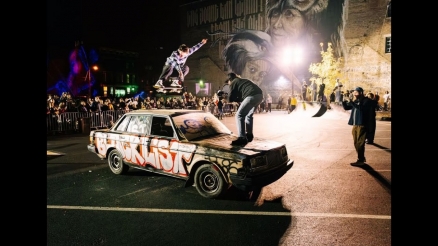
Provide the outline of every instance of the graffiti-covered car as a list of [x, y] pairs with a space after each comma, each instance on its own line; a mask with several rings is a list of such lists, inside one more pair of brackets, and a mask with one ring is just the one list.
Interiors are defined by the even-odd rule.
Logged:
[[102, 129], [90, 131], [90, 142], [86, 148], [102, 159], [107, 159], [110, 170], [117, 175], [126, 173], [130, 167], [177, 178], [185, 180], [185, 187], [194, 185], [201, 195], [208, 198], [217, 198], [225, 194], [229, 187], [234, 186], [243, 191], [252, 191], [260, 188], [279, 179], [292, 167], [294, 162], [288, 156], [285, 144], [273, 141], [256, 138], [245, 146], [234, 146], [229, 144], [237, 138], [225, 125], [212, 114], [199, 110], [136, 110], [125, 114], [109, 129]]

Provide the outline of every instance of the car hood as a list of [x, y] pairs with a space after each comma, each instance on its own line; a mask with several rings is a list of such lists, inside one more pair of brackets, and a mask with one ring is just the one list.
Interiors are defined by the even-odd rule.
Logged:
[[255, 155], [269, 150], [278, 148], [283, 146], [285, 144], [274, 141], [257, 138], [254, 138], [252, 142], [250, 142], [244, 146], [239, 146], [231, 145], [231, 142], [237, 138], [236, 136], [232, 135], [225, 134], [221, 134], [216, 136], [196, 141], [190, 141], [198, 145], [197, 153], [206, 152], [202, 154], [210, 154], [207, 152], [216, 151], [220, 151], [232, 153], [237, 153], [245, 155]]

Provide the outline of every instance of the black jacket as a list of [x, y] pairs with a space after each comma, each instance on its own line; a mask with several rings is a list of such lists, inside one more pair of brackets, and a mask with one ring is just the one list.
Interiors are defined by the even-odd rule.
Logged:
[[229, 102], [242, 102], [246, 97], [261, 94], [262, 96], [263, 92], [260, 87], [259, 87], [254, 83], [251, 80], [239, 78], [236, 78], [231, 82], [230, 87]]
[[375, 103], [373, 100], [366, 97], [361, 98], [360, 100], [356, 99], [355, 101], [343, 101], [342, 104], [344, 109], [347, 110], [352, 110], [350, 116], [348, 123], [350, 125], [362, 125], [366, 127], [370, 125], [372, 120], [376, 121], [375, 120], [375, 117], [372, 116], [375, 115]]

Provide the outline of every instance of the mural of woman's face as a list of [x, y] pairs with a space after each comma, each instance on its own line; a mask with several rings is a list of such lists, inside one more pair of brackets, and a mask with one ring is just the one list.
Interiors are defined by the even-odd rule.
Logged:
[[271, 65], [268, 61], [262, 60], [253, 60], [247, 62], [245, 67], [243, 71], [242, 72], [241, 77], [244, 78], [252, 80], [255, 84], [260, 85], [262, 82], [264, 78], [269, 72]]
[[305, 24], [304, 15], [300, 11], [296, 9], [291, 7], [287, 7], [282, 10], [278, 7], [271, 10], [269, 21], [269, 25], [268, 32], [271, 36], [271, 41], [273, 45], [278, 47], [286, 45], [298, 39], [304, 32]]

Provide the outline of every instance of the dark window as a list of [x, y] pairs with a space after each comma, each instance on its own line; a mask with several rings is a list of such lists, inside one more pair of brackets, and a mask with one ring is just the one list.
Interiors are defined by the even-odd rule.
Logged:
[[386, 37], [385, 40], [386, 40], [385, 43], [385, 53], [391, 53], [391, 37]]
[[386, 17], [389, 18], [391, 17], [391, 2], [390, 0], [387, 6], [387, 8]]
[[152, 121], [151, 132], [152, 135], [155, 135], [167, 137], [173, 137], [174, 135], [173, 129], [168, 118], [158, 117], [153, 117]]

